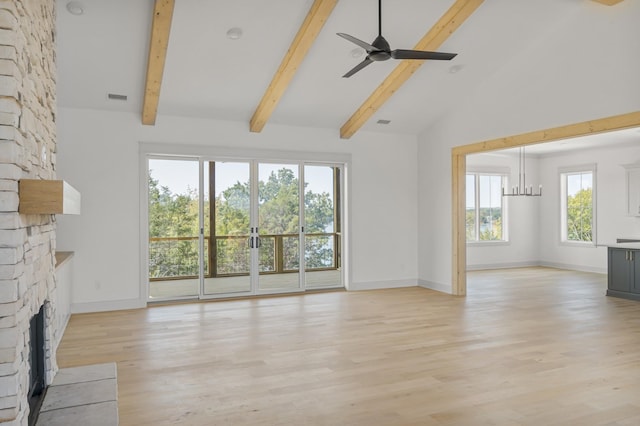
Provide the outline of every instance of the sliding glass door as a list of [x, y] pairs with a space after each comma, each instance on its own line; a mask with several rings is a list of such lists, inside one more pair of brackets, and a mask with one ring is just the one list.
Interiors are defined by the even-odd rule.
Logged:
[[[204, 198], [204, 229], [207, 257], [206, 261], [211, 267], [209, 273], [205, 274], [203, 294], [208, 295], [252, 292], [251, 273], [252, 214], [251, 209], [251, 163], [238, 161], [206, 161], [204, 169], [204, 180], [207, 190]], [[208, 196], [213, 193], [213, 198]]]
[[306, 288], [329, 288], [342, 286], [341, 250], [342, 244], [341, 202], [340, 168], [334, 166], [312, 165], [304, 165], [305, 182], [304, 215], [305, 220], [304, 237], [305, 283]]
[[149, 159], [148, 166], [148, 257], [149, 299], [167, 299], [190, 298], [199, 296], [200, 270], [199, 206], [200, 202], [198, 189], [199, 185], [199, 163], [197, 159]]
[[340, 166], [277, 162], [270, 163], [253, 160], [224, 160], [153, 158], [148, 161], [149, 197], [149, 299], [166, 300], [197, 297], [202, 298], [302, 291], [308, 288], [335, 288], [343, 286], [341, 262], [341, 191]]
[[301, 201], [299, 172], [300, 166], [296, 164], [281, 164], [257, 163], [258, 177], [258, 188], [257, 206], [258, 210], [257, 235], [259, 258], [258, 290], [262, 292], [282, 292], [296, 290], [301, 288], [300, 277], [300, 205]]

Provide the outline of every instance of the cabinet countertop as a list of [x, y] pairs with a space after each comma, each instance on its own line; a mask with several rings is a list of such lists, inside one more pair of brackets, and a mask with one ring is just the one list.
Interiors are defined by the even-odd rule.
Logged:
[[611, 248], [625, 249], [634, 250], [640, 250], [640, 242], [625, 242], [623, 243], [618, 243], [602, 244], [605, 246]]

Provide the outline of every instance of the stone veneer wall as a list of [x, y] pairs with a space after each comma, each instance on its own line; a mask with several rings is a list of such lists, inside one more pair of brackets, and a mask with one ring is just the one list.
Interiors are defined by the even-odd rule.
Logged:
[[55, 352], [63, 331], [56, 328], [59, 323], [56, 313], [55, 250], [55, 215], [19, 215], [18, 210], [19, 201], [18, 182], [21, 178], [40, 179], [55, 179], [56, 125], [55, 0], [0, 0], [0, 423], [26, 426], [29, 412], [27, 397], [29, 377], [29, 322], [43, 304], [45, 308], [47, 366], [46, 383], [50, 384], [57, 370]]

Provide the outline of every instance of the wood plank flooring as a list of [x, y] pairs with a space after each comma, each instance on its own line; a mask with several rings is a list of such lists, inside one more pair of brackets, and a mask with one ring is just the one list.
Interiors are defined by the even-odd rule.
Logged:
[[[149, 293], [150, 299], [165, 300], [169, 298], [175, 298], [188, 296], [197, 297], [199, 292], [199, 279], [185, 279], [180, 280], [150, 281], [149, 286]], [[241, 292], [248, 292], [251, 288], [250, 276], [235, 276], [233, 277], [208, 278], [204, 279], [204, 295], [210, 295], [231, 294]], [[286, 291], [298, 289], [300, 277], [298, 273], [283, 273], [281, 274], [265, 274], [259, 276], [259, 289], [264, 290]], [[307, 271], [305, 275], [306, 289], [322, 289], [343, 287], [341, 270], [328, 270], [326, 271]]]
[[420, 288], [310, 294], [282, 297], [159, 306], [139, 310], [73, 315], [57, 354], [60, 367], [117, 361], [120, 425], [584, 425], [640, 425], [640, 303], [604, 296], [607, 276], [542, 268], [523, 268], [510, 270], [469, 272], [468, 297], [460, 298]]

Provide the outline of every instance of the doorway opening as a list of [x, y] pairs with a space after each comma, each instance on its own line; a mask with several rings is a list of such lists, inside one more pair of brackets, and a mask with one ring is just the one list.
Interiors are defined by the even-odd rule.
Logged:
[[595, 134], [631, 128], [640, 127], [640, 111], [625, 114], [527, 133], [452, 148], [452, 286], [451, 291], [453, 295], [464, 296], [467, 290], [466, 263], [466, 168], [466, 155], [485, 152], [508, 148], [518, 147]]

